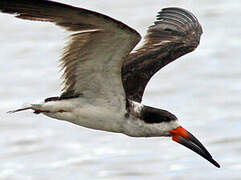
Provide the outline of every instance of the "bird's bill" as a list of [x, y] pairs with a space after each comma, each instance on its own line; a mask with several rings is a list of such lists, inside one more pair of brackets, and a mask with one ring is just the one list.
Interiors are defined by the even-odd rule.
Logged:
[[183, 145], [188, 148], [192, 150], [207, 160], [215, 166], [219, 168], [220, 168], [220, 165], [215, 161], [207, 150], [201, 143], [198, 139], [194, 137], [191, 133], [184, 129], [184, 128], [180, 126], [176, 128], [169, 131], [172, 137], [172, 140]]

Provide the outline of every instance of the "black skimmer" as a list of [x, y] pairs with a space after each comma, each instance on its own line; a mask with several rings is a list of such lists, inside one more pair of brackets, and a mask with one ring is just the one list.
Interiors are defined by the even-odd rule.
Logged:
[[69, 43], [65, 50], [61, 60], [63, 70], [64, 88], [61, 96], [48, 98], [42, 103], [38, 104], [31, 104], [27, 107], [10, 112], [16, 112], [24, 110], [31, 109], [36, 113], [41, 113], [50, 117], [71, 122], [78, 125], [94, 129], [120, 133], [135, 137], [142, 137], [171, 136], [173, 140], [181, 144], [194, 151], [217, 167], [220, 167], [203, 145], [190, 133], [178, 124], [177, 117], [168, 111], [151, 107], [141, 104], [143, 93], [146, 86], [151, 77], [161, 68], [179, 57], [194, 50], [198, 46], [202, 30], [201, 26], [195, 16], [188, 11], [180, 8], [165, 8], [160, 11], [154, 24], [149, 27], [143, 46], [132, 52], [133, 48], [137, 45], [141, 38], [140, 34], [135, 30], [119, 21], [107, 16], [96, 12], [51, 1], [43, 0], [0, 0], [0, 12], [13, 14], [18, 18], [30, 20], [47, 21], [52, 22], [64, 28], [72, 33]]

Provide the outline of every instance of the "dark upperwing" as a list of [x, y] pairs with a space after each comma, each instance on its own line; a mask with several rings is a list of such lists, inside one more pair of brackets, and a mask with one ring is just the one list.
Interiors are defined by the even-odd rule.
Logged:
[[[145, 42], [143, 46], [128, 56], [122, 67], [122, 78], [123, 84], [127, 98], [139, 102], [141, 102], [146, 85], [151, 78], [156, 72], [167, 64], [173, 61], [179, 57], [192, 51], [198, 46], [202, 30], [201, 26], [193, 14], [184, 9], [176, 8], [164, 8], [158, 15], [154, 25], [150, 26], [145, 37]], [[111, 24], [114, 32], [123, 30], [127, 33], [139, 35], [135, 30], [116, 20], [102, 14], [80, 8], [78, 8], [50, 1], [40, 0], [0, 0], [0, 11], [7, 13], [14, 14], [19, 18], [32, 20], [49, 21], [61, 26], [70, 31], [88, 31], [89, 34], [95, 34], [93, 30], [104, 29]], [[65, 92], [60, 97], [48, 98], [46, 101], [63, 99], [75, 97], [79, 95], [71, 89], [71, 82], [74, 82], [70, 72], [72, 72], [68, 65], [71, 63], [61, 60], [66, 68], [64, 73], [65, 83]]]
[[153, 75], [163, 67], [181, 56], [193, 51], [199, 44], [201, 33], [202, 35], [202, 28], [197, 19], [192, 13], [186, 10], [179, 8], [166, 8], [157, 14], [157, 19], [153, 25], [149, 27], [147, 33], [145, 37], [144, 45], [135, 51], [129, 54], [128, 58], [124, 63], [122, 69], [122, 79], [127, 98], [141, 103], [145, 88], [147, 84]]

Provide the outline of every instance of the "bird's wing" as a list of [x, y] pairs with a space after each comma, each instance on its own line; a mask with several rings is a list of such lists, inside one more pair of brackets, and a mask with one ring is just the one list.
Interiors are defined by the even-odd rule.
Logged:
[[67, 98], [70, 96], [75, 96], [82, 95], [94, 99], [102, 98], [108, 101], [115, 101], [115, 97], [125, 97], [121, 76], [121, 68], [124, 61], [128, 55], [140, 40], [140, 35], [135, 30], [120, 22], [110, 17], [96, 12], [59, 3], [45, 0], [0, 0], [0, 11], [7, 13], [13, 14], [18, 18], [32, 20], [47, 21], [52, 22], [59, 26], [63, 27], [72, 33], [67, 46], [61, 59], [62, 66], [64, 71], [63, 75], [64, 81], [64, 87], [62, 97]]
[[179, 8], [164, 8], [158, 15], [154, 25], [150, 26], [145, 37], [144, 45], [129, 55], [128, 59], [124, 63], [122, 70], [122, 74], [123, 84], [126, 94], [128, 98], [135, 101], [140, 102], [142, 101], [142, 97], [146, 86], [148, 82], [155, 73], [163, 67], [169, 63], [173, 61], [179, 57], [188, 53], [194, 50], [198, 46], [202, 32], [202, 28], [197, 19], [193, 14], [186, 10]]

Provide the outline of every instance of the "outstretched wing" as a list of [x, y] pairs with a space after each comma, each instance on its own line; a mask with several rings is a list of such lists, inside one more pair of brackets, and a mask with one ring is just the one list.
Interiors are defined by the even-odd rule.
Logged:
[[154, 25], [150, 26], [145, 37], [145, 41], [143, 46], [134, 52], [130, 54], [128, 58], [124, 63], [122, 70], [122, 74], [123, 84], [127, 97], [132, 100], [139, 102], [141, 102], [144, 91], [147, 84], [151, 78], [156, 72], [169, 63], [173, 61], [179, 57], [184, 55], [194, 50], [198, 46], [202, 32], [202, 28], [195, 16], [190, 12], [186, 10], [179, 8], [164, 8], [158, 15]]
[[69, 43], [66, 48], [61, 61], [64, 72], [63, 76], [64, 80], [64, 93], [62, 94], [62, 98], [67, 98], [71, 96], [75, 96], [82, 95], [94, 100], [101, 98], [109, 102], [116, 103], [114, 98], [124, 99], [125, 95], [122, 84], [121, 73], [121, 68], [124, 61], [131, 51], [140, 40], [140, 36], [135, 30], [120, 22], [110, 17], [96, 12], [59, 3], [45, 0], [0, 0], [0, 11], [6, 13], [14, 14], [18, 18], [31, 20], [48, 21], [60, 26], [73, 33], [70, 37]]

